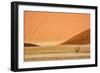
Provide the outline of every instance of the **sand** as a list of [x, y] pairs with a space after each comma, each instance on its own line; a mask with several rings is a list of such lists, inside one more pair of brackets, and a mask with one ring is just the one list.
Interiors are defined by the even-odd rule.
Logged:
[[[25, 47], [24, 54], [24, 60], [25, 62], [34, 61], [41, 61], [56, 60], [63, 60], [78, 59], [89, 59], [90, 57], [90, 48], [89, 44], [85, 45], [64, 45], [50, 46], [35, 47]], [[77, 49], [79, 46], [79, 50]]]

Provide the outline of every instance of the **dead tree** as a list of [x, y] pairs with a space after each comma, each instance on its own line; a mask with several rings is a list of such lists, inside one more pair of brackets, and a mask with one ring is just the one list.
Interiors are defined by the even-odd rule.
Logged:
[[75, 47], [75, 52], [78, 53], [79, 53], [79, 51], [80, 47], [78, 46], [79, 47]]

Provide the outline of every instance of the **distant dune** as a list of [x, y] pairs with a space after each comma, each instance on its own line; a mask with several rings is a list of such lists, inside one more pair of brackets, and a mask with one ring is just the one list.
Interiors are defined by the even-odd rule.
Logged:
[[85, 31], [80, 33], [68, 40], [63, 43], [62, 42], [62, 46], [64, 44], [90, 44], [90, 29], [89, 29]]
[[28, 43], [24, 43], [24, 46], [27, 47], [32, 47], [39, 46], [39, 45]]

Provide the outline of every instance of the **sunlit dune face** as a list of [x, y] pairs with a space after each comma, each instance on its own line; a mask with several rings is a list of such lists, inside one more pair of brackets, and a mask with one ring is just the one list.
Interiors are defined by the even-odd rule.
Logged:
[[52, 12], [54, 13], [50, 12], [39, 12], [25, 11], [24, 14], [24, 42], [26, 43], [30, 43], [37, 44], [41, 46], [48, 46], [57, 45], [64, 42], [65, 41], [78, 34], [79, 33], [80, 33], [90, 28], [90, 14], [84, 14], [68, 13], [56, 13]]

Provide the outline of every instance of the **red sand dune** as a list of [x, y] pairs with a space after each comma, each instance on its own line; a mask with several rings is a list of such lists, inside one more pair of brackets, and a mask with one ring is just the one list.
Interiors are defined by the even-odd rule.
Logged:
[[90, 44], [90, 29], [87, 30], [82, 32], [71, 38], [63, 43], [61, 44]]

